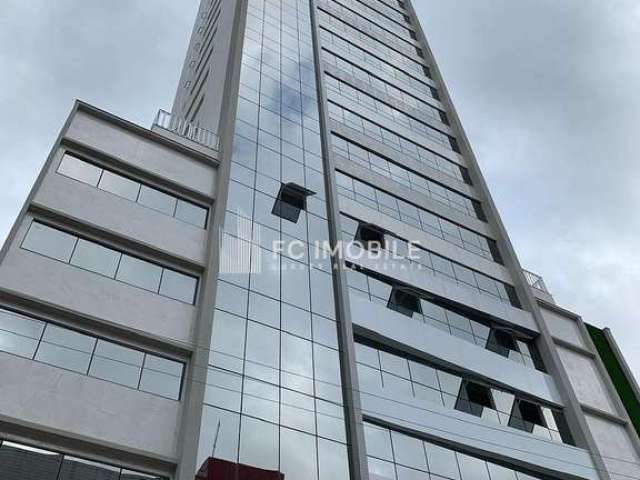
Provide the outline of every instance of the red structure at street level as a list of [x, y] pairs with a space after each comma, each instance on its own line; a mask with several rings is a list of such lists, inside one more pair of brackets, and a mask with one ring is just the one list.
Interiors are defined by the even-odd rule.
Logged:
[[204, 462], [197, 474], [194, 480], [284, 480], [285, 476], [278, 471], [265, 470], [249, 466], [218, 459], [210, 458]]

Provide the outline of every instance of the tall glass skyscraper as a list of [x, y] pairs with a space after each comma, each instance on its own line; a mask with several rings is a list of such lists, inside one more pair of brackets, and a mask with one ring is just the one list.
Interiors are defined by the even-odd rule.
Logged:
[[557, 305], [540, 277], [521, 268], [409, 0], [202, 0], [171, 113], [161, 111], [150, 131], [77, 101], [0, 255], [0, 479], [77, 480], [192, 479], [208, 459], [211, 478], [227, 479], [216, 467], [251, 466], [233, 474], [234, 480], [281, 474], [285, 480], [419, 480], [640, 479], [640, 443], [634, 425], [581, 318]]

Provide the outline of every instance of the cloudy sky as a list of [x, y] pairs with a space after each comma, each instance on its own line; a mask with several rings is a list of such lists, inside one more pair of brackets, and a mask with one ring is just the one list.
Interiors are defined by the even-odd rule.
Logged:
[[[635, 372], [640, 372], [640, 289], [640, 254], [637, 249], [640, 230], [640, 166], [636, 143], [640, 130], [640, 2], [629, 0], [415, 0], [417, 10], [494, 197], [524, 267], [542, 274], [559, 304], [583, 315], [586, 321], [611, 327]], [[4, 239], [76, 97], [148, 127], [158, 108], [170, 108], [198, 0], [28, 0], [4, 0], [0, 29], [0, 239]]]

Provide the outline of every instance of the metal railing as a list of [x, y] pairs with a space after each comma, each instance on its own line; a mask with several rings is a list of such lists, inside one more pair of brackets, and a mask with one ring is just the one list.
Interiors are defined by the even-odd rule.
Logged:
[[530, 271], [522, 269], [529, 286], [535, 289], [539, 290], [548, 294], [550, 293], [544, 281], [543, 277]]
[[164, 110], [159, 110], [154, 121], [154, 125], [177, 134], [204, 146], [215, 150], [219, 150], [219, 138], [217, 134], [211, 131], [194, 124], [181, 117], [178, 117]]

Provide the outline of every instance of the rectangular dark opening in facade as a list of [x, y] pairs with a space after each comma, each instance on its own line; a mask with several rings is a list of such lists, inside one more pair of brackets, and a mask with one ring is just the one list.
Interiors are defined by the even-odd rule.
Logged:
[[489, 387], [465, 379], [461, 386], [457, 401], [455, 406], [456, 410], [468, 413], [478, 417], [481, 417], [485, 408], [491, 409], [495, 409], [492, 395]]
[[301, 210], [306, 210], [306, 201], [307, 197], [315, 193], [302, 187], [294, 183], [282, 184], [272, 210], [272, 214], [297, 224]]
[[405, 287], [394, 286], [391, 293], [387, 306], [389, 308], [410, 317], [412, 317], [414, 313], [422, 314], [419, 295], [412, 290]]

